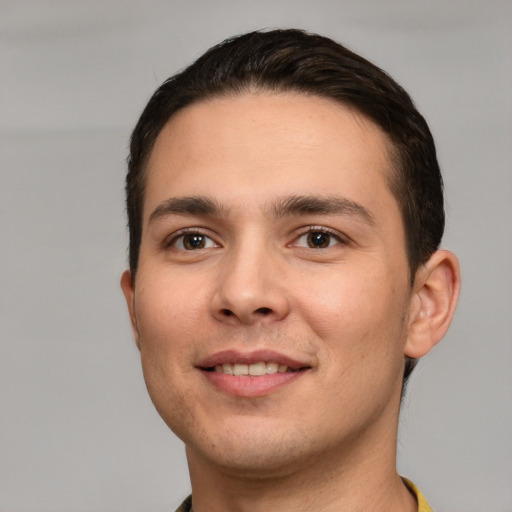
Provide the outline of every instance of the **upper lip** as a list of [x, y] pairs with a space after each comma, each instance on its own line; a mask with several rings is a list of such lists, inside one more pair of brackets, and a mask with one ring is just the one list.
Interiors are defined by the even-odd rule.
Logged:
[[292, 369], [297, 370], [301, 368], [308, 368], [311, 366], [307, 363], [277, 352], [272, 350], [241, 351], [237, 350], [223, 350], [213, 354], [200, 361], [197, 368], [211, 368], [215, 366], [228, 363], [237, 364], [254, 364], [262, 361], [267, 362], [274, 362], [281, 365], [285, 365]]

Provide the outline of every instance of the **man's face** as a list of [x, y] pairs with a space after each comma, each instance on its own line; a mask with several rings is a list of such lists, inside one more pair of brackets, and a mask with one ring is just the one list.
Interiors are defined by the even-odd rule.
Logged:
[[189, 460], [207, 460], [225, 469], [254, 472], [285, 471], [327, 454], [350, 457], [356, 445], [375, 450], [395, 435], [401, 388], [408, 313], [411, 298], [403, 227], [399, 208], [386, 183], [391, 172], [386, 137], [377, 126], [353, 110], [322, 98], [288, 94], [252, 94], [216, 99], [188, 107], [176, 114], [159, 135], [148, 165], [139, 265], [134, 289], [126, 275], [123, 284], [141, 353], [144, 375], [151, 398], [164, 420], [187, 445]]

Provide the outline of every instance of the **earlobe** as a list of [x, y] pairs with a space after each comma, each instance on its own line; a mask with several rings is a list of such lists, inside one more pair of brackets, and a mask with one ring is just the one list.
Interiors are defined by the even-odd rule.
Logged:
[[434, 253], [428, 261], [417, 272], [415, 280], [413, 296], [411, 302], [408, 330], [408, 336], [405, 346], [405, 355], [412, 358], [419, 358], [427, 354], [444, 336], [452, 320], [460, 292], [460, 271], [458, 261], [455, 255], [448, 251], [441, 250]]
[[122, 273], [120, 284], [127, 304], [128, 310], [136, 344], [140, 351], [140, 341], [139, 337], [136, 317], [135, 313], [134, 296], [134, 285], [130, 270], [127, 270]]

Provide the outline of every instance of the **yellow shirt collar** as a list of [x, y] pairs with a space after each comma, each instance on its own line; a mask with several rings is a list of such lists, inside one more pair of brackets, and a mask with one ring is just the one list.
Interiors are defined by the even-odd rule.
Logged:
[[418, 512], [434, 512], [430, 506], [421, 492], [415, 484], [406, 478], [401, 477], [405, 484], [415, 497], [418, 503]]

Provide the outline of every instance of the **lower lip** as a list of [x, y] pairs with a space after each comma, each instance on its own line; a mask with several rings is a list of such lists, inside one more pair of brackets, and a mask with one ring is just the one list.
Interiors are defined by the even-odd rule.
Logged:
[[222, 391], [234, 396], [243, 397], [257, 397], [267, 395], [296, 380], [305, 374], [307, 370], [301, 370], [294, 372], [290, 372], [270, 374], [259, 376], [235, 376], [217, 372], [200, 370], [209, 382]]

